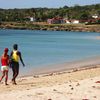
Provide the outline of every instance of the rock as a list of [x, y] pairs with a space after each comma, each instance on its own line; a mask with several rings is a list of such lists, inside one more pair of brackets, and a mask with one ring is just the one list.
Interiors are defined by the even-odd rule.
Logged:
[[72, 90], [74, 90], [73, 86], [71, 89]]
[[76, 86], [79, 86], [81, 84], [77, 83]]
[[55, 89], [53, 89], [53, 91], [58, 91]]

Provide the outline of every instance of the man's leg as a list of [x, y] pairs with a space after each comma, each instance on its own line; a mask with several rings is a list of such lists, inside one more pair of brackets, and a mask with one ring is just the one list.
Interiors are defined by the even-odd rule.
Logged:
[[16, 74], [15, 67], [14, 65], [12, 68], [13, 76], [12, 81], [14, 84], [15, 76], [15, 72]]
[[16, 83], [16, 77], [18, 76], [19, 72], [19, 63], [15, 63], [15, 66], [13, 68], [13, 79], [12, 80], [15, 85]]
[[17, 67], [16, 65], [15, 71], [14, 82], [15, 85], [16, 83], [16, 79], [19, 73], [19, 63]]

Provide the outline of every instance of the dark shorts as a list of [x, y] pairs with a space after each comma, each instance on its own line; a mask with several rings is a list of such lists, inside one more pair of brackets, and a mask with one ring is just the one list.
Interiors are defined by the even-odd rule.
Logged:
[[19, 72], [19, 63], [14, 61], [11, 62], [11, 67], [14, 72], [16, 71]]

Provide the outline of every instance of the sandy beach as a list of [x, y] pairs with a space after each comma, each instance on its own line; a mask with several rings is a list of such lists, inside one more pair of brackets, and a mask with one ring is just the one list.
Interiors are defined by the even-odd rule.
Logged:
[[4, 99], [11, 100], [100, 100], [100, 83], [97, 83], [95, 82], [100, 80], [100, 65], [93, 65], [95, 66], [90, 66], [86, 68], [84, 68], [78, 69], [78, 68], [73, 70], [67, 71], [66, 70], [62, 72], [50, 73], [41, 75], [37, 75], [25, 77], [21, 77], [17, 79], [17, 85], [12, 85], [11, 80], [8, 81], [9, 85], [7, 86], [5, 86], [3, 82], [1, 83], [0, 84], [0, 100], [6, 100]]

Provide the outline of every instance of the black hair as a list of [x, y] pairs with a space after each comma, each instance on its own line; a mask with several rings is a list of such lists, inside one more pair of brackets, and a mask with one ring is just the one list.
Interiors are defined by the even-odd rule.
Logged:
[[18, 45], [16, 44], [14, 44], [13, 47], [14, 50], [17, 50], [18, 49]]

